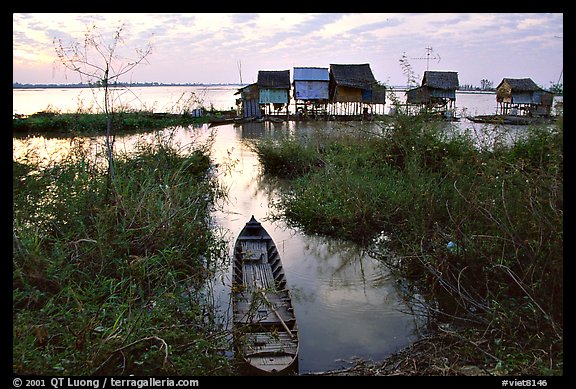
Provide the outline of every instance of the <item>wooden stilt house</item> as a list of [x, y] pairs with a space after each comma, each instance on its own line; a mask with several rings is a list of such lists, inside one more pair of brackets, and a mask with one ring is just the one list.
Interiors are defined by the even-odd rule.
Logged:
[[427, 111], [444, 113], [449, 112], [454, 112], [456, 99], [456, 91], [459, 87], [458, 72], [448, 71], [425, 71], [421, 86], [416, 88], [411, 89], [406, 92], [407, 99], [407, 103], [418, 106], [422, 109]]
[[239, 107], [240, 113], [243, 118], [261, 118], [261, 111], [259, 103], [259, 91], [257, 83], [254, 83], [239, 89], [235, 94], [241, 96], [236, 102]]
[[264, 107], [265, 114], [271, 115], [276, 114], [280, 114], [281, 109], [285, 109], [286, 116], [290, 115], [288, 110], [290, 99], [290, 70], [283, 70], [281, 71], [259, 71], [257, 84], [259, 91], [259, 104]]
[[536, 85], [530, 78], [512, 79], [514, 78], [504, 78], [498, 86], [496, 90], [497, 109], [499, 114], [506, 115], [546, 116], [550, 117], [553, 99], [553, 94], [544, 90]]
[[369, 64], [330, 64], [330, 92], [331, 114], [338, 115], [356, 115], [365, 114], [368, 110], [372, 111], [374, 104], [385, 105], [385, 89], [377, 83], [374, 77]]
[[293, 84], [294, 90], [293, 94], [295, 101], [296, 115], [299, 117], [314, 117], [325, 116], [327, 112], [327, 105], [329, 101], [329, 84], [330, 78], [328, 68], [310, 67], [295, 67]]

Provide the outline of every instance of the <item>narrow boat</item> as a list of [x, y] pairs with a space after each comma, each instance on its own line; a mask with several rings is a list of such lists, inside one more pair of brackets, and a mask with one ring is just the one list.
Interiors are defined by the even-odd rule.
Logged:
[[287, 287], [286, 277], [277, 248], [272, 238], [259, 222], [252, 216], [240, 232], [234, 247], [232, 290], [234, 337], [237, 352], [250, 368], [257, 374], [297, 374], [298, 343], [298, 332], [296, 319], [290, 293]]
[[480, 115], [471, 117], [467, 117], [467, 119], [476, 123], [487, 123], [491, 124], [512, 125], [522, 125], [541, 124], [545, 124], [552, 123], [556, 120], [552, 117], [535, 117], [512, 115]]

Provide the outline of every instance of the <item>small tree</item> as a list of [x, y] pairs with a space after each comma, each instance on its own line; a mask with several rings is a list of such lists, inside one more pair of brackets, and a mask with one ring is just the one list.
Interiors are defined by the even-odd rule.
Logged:
[[[114, 111], [113, 104], [114, 100], [112, 87], [118, 82], [119, 78], [130, 72], [138, 65], [145, 61], [151, 51], [151, 46], [149, 42], [144, 49], [135, 49], [135, 53], [129, 57], [122, 56], [118, 53], [120, 46], [124, 44], [122, 34], [125, 24], [121, 24], [115, 31], [110, 43], [106, 43], [104, 38], [95, 25], [86, 29], [83, 42], [75, 42], [66, 47], [60, 39], [54, 38], [54, 45], [58, 59], [65, 68], [79, 74], [82, 80], [86, 80], [91, 87], [103, 89], [104, 95], [102, 108], [106, 119], [106, 135], [105, 139], [108, 164], [109, 183], [114, 180], [114, 169], [113, 148], [114, 138], [112, 132], [111, 116]], [[97, 98], [96, 103], [100, 104]]]
[[407, 85], [408, 87], [412, 87], [413, 85], [417, 85], [417, 83], [414, 72], [410, 63], [409, 62], [407, 57], [405, 53], [404, 52], [402, 56], [399, 60], [401, 68], [402, 67], [404, 75], [407, 77]]

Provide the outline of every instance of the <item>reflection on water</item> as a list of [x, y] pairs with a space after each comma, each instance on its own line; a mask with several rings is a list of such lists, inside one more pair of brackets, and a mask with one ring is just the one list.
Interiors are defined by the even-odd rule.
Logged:
[[[373, 360], [381, 359], [406, 346], [415, 339], [415, 322], [398, 296], [395, 281], [383, 265], [369, 256], [353, 244], [319, 236], [308, 236], [280, 221], [271, 223], [269, 205], [278, 195], [278, 191], [288, 183], [261, 174], [258, 160], [247, 141], [272, 136], [280, 136], [290, 133], [294, 135], [305, 135], [317, 130], [318, 122], [309, 126], [297, 124], [248, 123], [238, 127], [231, 126], [218, 126], [214, 148], [214, 154], [221, 164], [234, 165], [229, 174], [223, 174], [219, 180], [229, 189], [229, 200], [220, 206], [214, 216], [218, 224], [224, 228], [231, 249], [238, 233], [253, 214], [259, 220], [275, 240], [286, 272], [288, 285], [292, 292], [300, 333], [300, 355], [299, 367], [301, 373], [333, 369], [346, 366], [355, 356]], [[219, 277], [215, 288], [216, 300], [224, 317], [230, 313], [229, 291], [231, 268]]]
[[303, 236], [300, 240], [304, 246], [295, 245], [292, 250], [288, 249], [285, 253], [298, 260], [287, 262], [289, 282], [293, 285], [293, 293], [301, 330], [301, 370], [306, 371], [324, 370], [342, 367], [355, 356], [367, 359], [381, 359], [407, 345], [410, 340], [414, 340], [414, 318], [404, 313], [405, 309], [397, 294], [394, 280], [382, 265], [365, 254], [354, 245], [325, 238]]

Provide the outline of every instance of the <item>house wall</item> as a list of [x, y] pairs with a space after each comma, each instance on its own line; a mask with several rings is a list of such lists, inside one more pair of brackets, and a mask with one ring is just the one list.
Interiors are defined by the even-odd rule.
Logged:
[[456, 98], [455, 90], [434, 89], [430, 88], [430, 96], [433, 98], [446, 98], [450, 99], [455, 100]]
[[274, 103], [281, 104], [289, 104], [288, 90], [284, 89], [260, 89], [259, 99], [259, 103], [262, 104]]
[[329, 97], [329, 83], [325, 81], [294, 81], [295, 99], [300, 100], [327, 100]]
[[[516, 104], [531, 104], [536, 103], [533, 97], [533, 93], [529, 92], [513, 92], [511, 96], [510, 102]], [[504, 99], [505, 103], [509, 99]]]
[[251, 99], [247, 100], [243, 100], [243, 118], [257, 117], [257, 118], [261, 117], [261, 112], [259, 104], [257, 99]]
[[430, 100], [430, 94], [428, 88], [424, 87], [420, 87], [413, 89], [406, 92], [407, 98], [407, 103], [412, 104], [425, 104], [429, 102]]
[[337, 102], [362, 102], [362, 90], [357, 88], [346, 87], [342, 86], [337, 86], [334, 101]]
[[380, 89], [372, 90], [367, 89], [362, 91], [362, 101], [363, 103], [374, 104], [385, 104], [386, 100], [385, 97], [385, 91], [384, 89]]

